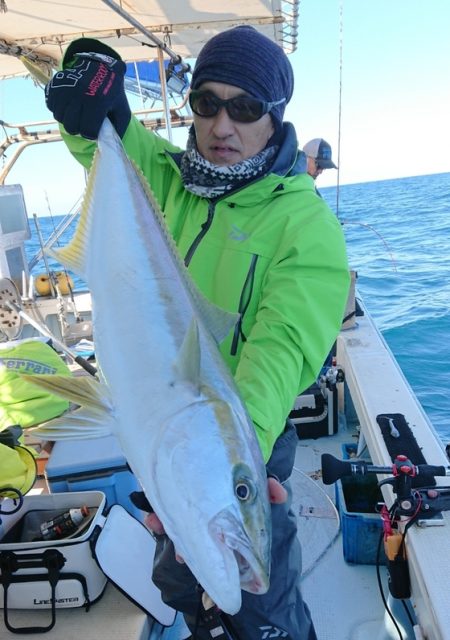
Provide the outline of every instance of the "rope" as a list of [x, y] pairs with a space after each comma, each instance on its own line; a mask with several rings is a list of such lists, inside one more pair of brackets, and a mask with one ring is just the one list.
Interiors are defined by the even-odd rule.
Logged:
[[20, 56], [24, 56], [33, 62], [40, 62], [47, 65], [52, 66], [57, 66], [56, 61], [49, 56], [45, 55], [40, 55], [39, 53], [35, 53], [35, 50], [24, 47], [17, 44], [12, 44], [7, 41], [3, 39], [0, 39], [0, 54], [8, 55], [19, 58]]

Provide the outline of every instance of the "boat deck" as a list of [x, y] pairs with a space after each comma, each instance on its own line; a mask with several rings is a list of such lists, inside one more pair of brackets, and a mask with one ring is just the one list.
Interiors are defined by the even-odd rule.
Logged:
[[[354, 441], [356, 432], [341, 425], [336, 435], [317, 439], [299, 440], [292, 482], [293, 490], [293, 507], [298, 517], [299, 531], [303, 552], [303, 595], [310, 608], [319, 640], [397, 640], [399, 636], [387, 615], [377, 587], [374, 565], [350, 564], [344, 560], [342, 533], [338, 511], [335, 506], [335, 487], [324, 485], [321, 478], [321, 454], [325, 452], [342, 458], [342, 444]], [[64, 633], [64, 640], [95, 640], [106, 637], [119, 640], [183, 640], [188, 634], [179, 616], [174, 626], [166, 629], [154, 622], [109, 582], [103, 597], [86, 613], [83, 609], [57, 609], [55, 628], [49, 632], [33, 635], [37, 640], [59, 640]], [[11, 613], [11, 621], [14, 626], [43, 625], [48, 623], [49, 611], [28, 611], [16, 610]], [[0, 631], [0, 638], [5, 640], [16, 636], [2, 627]], [[402, 631], [404, 640], [414, 640], [406, 623]], [[382, 582], [387, 595], [386, 568], [381, 567]], [[404, 615], [396, 601], [388, 600], [398, 615]], [[46, 490], [42, 479], [32, 491]]]
[[[317, 517], [299, 514], [299, 535], [302, 543], [304, 571], [303, 578], [303, 596], [309, 606], [319, 640], [398, 640], [399, 636], [386, 612], [377, 584], [375, 565], [349, 563], [344, 559], [342, 530], [338, 512], [334, 513], [335, 522], [331, 524], [333, 511], [322, 508]], [[318, 493], [323, 491], [330, 503], [335, 504], [335, 485], [323, 485], [320, 474], [322, 453], [329, 453], [342, 459], [342, 445], [354, 441], [354, 431], [341, 428], [335, 436], [311, 440], [301, 440], [297, 448], [295, 470], [306, 474], [316, 486], [306, 492], [317, 499]], [[388, 598], [389, 605], [400, 620], [404, 640], [413, 640], [414, 636], [406, 620], [402, 625], [404, 612], [396, 600]], [[385, 595], [388, 599], [387, 572], [386, 566], [381, 566], [380, 572]], [[306, 500], [297, 494], [296, 505]], [[326, 538], [323, 533], [324, 529], [329, 530]], [[325, 504], [323, 499], [318, 504]]]

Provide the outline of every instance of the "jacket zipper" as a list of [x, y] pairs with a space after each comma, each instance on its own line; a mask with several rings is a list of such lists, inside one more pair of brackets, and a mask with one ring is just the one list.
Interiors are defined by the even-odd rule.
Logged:
[[238, 311], [239, 313], [239, 319], [235, 326], [234, 334], [230, 351], [231, 355], [236, 356], [239, 339], [240, 337], [244, 343], [246, 341], [246, 337], [242, 330], [242, 325], [243, 319], [250, 302], [253, 290], [256, 267], [258, 256], [257, 254], [253, 254], [251, 260], [250, 267], [241, 292]]
[[184, 261], [186, 267], [188, 267], [193, 256], [199, 244], [208, 231], [211, 226], [213, 219], [215, 208], [215, 203], [210, 202], [208, 206], [208, 213], [206, 221], [201, 225], [201, 230], [196, 237], [190, 247], [186, 254]]

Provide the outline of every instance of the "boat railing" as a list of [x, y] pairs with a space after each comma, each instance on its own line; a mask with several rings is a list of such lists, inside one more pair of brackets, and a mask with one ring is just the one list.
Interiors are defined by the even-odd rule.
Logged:
[[[0, 171], [0, 185], [4, 183], [13, 166], [24, 149], [32, 145], [44, 143], [62, 141], [60, 130], [55, 120], [48, 120], [19, 123], [10, 123], [0, 120], [0, 126], [3, 130], [5, 135], [0, 144], [0, 159], [4, 163]], [[185, 95], [183, 99], [169, 108], [169, 120], [166, 115], [164, 106], [159, 105], [132, 111], [147, 129], [155, 131], [175, 127], [189, 126], [192, 122], [192, 116]]]
[[292, 53], [297, 49], [298, 35], [298, 27], [297, 29], [298, 21], [300, 0], [282, 0], [280, 9], [283, 17], [282, 36], [283, 48], [287, 54]]

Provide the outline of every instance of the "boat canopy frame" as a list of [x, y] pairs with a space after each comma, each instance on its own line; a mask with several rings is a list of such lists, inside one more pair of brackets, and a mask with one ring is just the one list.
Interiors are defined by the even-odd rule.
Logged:
[[[299, 0], [234, 0], [229, 3], [228, 13], [223, 10], [222, 0], [198, 0], [195, 9], [177, 0], [166, 0], [163, 9], [159, 0], [129, 0], [126, 11], [114, 0], [79, 0], [77, 12], [78, 31], [74, 31], [72, 0], [61, 0], [57, 3], [43, 3], [38, 0], [8, 0], [0, 4], [2, 19], [0, 25], [0, 78], [31, 75], [42, 87], [60, 65], [64, 47], [76, 37], [91, 37], [99, 39], [116, 49], [126, 62], [157, 60], [160, 70], [162, 107], [155, 106], [135, 112], [145, 127], [156, 131], [166, 129], [169, 140], [172, 140], [172, 128], [189, 126], [192, 122], [192, 114], [185, 94], [180, 104], [170, 105], [172, 94], [168, 91], [166, 61], [168, 56], [172, 66], [180, 65], [182, 73], [188, 73], [190, 66], [182, 57], [195, 57], [205, 42], [216, 33], [239, 24], [250, 24], [278, 43], [289, 54], [297, 48], [297, 28]], [[0, 143], [0, 160], [4, 163], [0, 172], [0, 185], [4, 183], [13, 166], [23, 151], [31, 145], [62, 140], [59, 130], [54, 120], [13, 124], [0, 120], [5, 136]], [[149, 56], [149, 48], [156, 51]]]
[[197, 0], [195, 6], [176, 0], [128, 0], [126, 12], [115, 0], [79, 0], [75, 10], [72, 0], [43, 3], [39, 0], [4, 0], [0, 5], [2, 16], [0, 24], [0, 79], [25, 74], [31, 65], [38, 69], [48, 79], [60, 65], [64, 50], [72, 40], [82, 37], [98, 38], [118, 51], [124, 61], [131, 62], [157, 58], [148, 51], [156, 48], [166, 57], [181, 65], [184, 59], [196, 58], [203, 45], [215, 34], [239, 24], [250, 24], [279, 44], [289, 54], [297, 48], [297, 25], [300, 0], [231, 0], [224, 9], [222, 0]]

